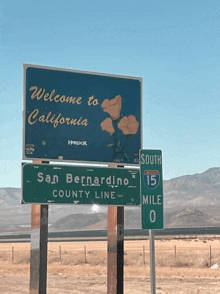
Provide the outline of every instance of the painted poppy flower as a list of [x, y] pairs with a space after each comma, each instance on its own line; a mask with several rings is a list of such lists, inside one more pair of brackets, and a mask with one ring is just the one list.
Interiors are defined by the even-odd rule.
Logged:
[[101, 105], [101, 108], [102, 106], [104, 112], [106, 112], [110, 114], [113, 120], [115, 120], [119, 118], [120, 117], [120, 113], [122, 106], [122, 99], [120, 95], [117, 95], [114, 99], [108, 100], [110, 99], [105, 99]]
[[102, 130], [107, 131], [111, 136], [115, 131], [112, 123], [112, 119], [110, 118], [106, 118], [101, 124], [101, 126]]
[[118, 124], [118, 128], [122, 130], [122, 131], [125, 135], [129, 135], [136, 134], [138, 130], [139, 126], [139, 122], [136, 119], [134, 115], [130, 115], [128, 116], [124, 116], [120, 121]]

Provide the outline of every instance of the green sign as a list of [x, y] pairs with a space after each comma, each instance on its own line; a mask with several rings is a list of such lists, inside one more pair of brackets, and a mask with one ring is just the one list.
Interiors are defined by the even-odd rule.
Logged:
[[140, 205], [140, 174], [138, 169], [110, 168], [102, 168], [55, 165], [43, 164], [25, 164], [23, 167], [23, 199], [22, 203], [58, 203], [87, 204], [123, 205]]
[[162, 154], [161, 150], [140, 150], [140, 170], [141, 194], [142, 216], [142, 229], [163, 229], [163, 189], [162, 166]]

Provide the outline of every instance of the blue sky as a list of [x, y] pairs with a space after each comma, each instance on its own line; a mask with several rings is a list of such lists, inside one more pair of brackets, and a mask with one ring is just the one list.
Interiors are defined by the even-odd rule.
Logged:
[[188, 174], [200, 173], [212, 167], [220, 166], [219, 112], [220, 108], [220, 2], [216, 0], [178, 1], [174, 0], [138, 1], [102, 1], [92, 0], [50, 1], [0, 0], [0, 187], [21, 187], [22, 121], [23, 63], [34, 64], [80, 70], [141, 77], [143, 78], [143, 149], [163, 149], [163, 168], [164, 180]]

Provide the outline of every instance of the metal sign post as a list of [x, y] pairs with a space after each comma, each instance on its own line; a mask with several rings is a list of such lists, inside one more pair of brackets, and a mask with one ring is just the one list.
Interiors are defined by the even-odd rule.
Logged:
[[150, 247], [150, 270], [151, 286], [151, 294], [156, 294], [156, 282], [155, 265], [155, 251], [154, 234], [154, 230], [149, 230]]

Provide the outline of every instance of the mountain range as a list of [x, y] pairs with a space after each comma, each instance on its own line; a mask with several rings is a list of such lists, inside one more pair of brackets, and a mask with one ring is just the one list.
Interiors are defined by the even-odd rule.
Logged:
[[[220, 226], [220, 167], [211, 168], [204, 172], [191, 175], [182, 176], [169, 180], [163, 181], [164, 202], [164, 227], [171, 227], [180, 228], [195, 227]], [[99, 212], [94, 213], [91, 205], [71, 205], [67, 204], [63, 205], [54, 204], [49, 206], [49, 231], [77, 230], [88, 229], [107, 229], [107, 206], [100, 206]], [[31, 204], [20, 204], [20, 201], [22, 192], [21, 188], [15, 188], [7, 187], [5, 188], [0, 188], [0, 234], [17, 233], [25, 233], [30, 232], [31, 212]], [[141, 208], [136, 206], [125, 206], [125, 228], [141, 228]]]

